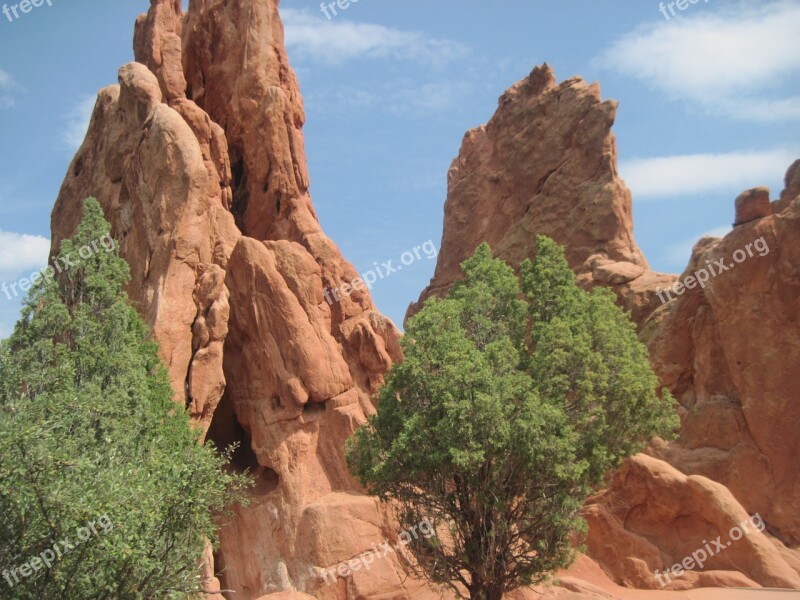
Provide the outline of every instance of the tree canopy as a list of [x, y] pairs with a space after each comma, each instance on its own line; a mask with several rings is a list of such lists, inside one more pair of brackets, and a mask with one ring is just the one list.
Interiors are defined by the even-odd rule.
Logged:
[[678, 423], [670, 392], [661, 390], [628, 314], [615, 305], [613, 293], [604, 289], [580, 290], [559, 246], [547, 237], [538, 237], [536, 260], [522, 263], [519, 276], [484, 244], [462, 266], [463, 276], [443, 299], [432, 299], [408, 322], [403, 345], [405, 360], [392, 368], [380, 393], [377, 414], [351, 438], [347, 453], [352, 472], [374, 493], [396, 505], [400, 525], [409, 528], [427, 519], [434, 525], [437, 535], [410, 541], [421, 575], [473, 599], [496, 600], [514, 588], [538, 584], [551, 572], [572, 562], [574, 534], [582, 530], [581, 504], [608, 471], [639, 449], [654, 435], [670, 435]]
[[11, 337], [0, 345], [0, 570], [0, 597], [14, 599], [93, 599], [176, 598], [201, 589], [198, 565], [208, 539], [215, 539], [214, 515], [240, 496], [246, 480], [225, 471], [226, 456], [202, 444], [183, 407], [173, 402], [173, 392], [149, 332], [124, 293], [130, 271], [110, 236], [110, 228], [96, 199], [85, 201], [83, 219], [74, 236], [61, 244], [58, 260], [60, 274], [52, 268], [33, 285]]

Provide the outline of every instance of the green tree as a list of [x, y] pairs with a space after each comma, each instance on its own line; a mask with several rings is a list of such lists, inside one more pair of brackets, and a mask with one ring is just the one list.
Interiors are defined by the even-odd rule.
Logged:
[[129, 279], [128, 265], [121, 259], [97, 200], [88, 199], [84, 205], [84, 217], [73, 238], [62, 243], [58, 261], [60, 275], [49, 272], [33, 285], [13, 334], [0, 349], [0, 597], [14, 599], [124, 599], [177, 598], [202, 589], [197, 566], [207, 539], [215, 539], [214, 515], [242, 496], [244, 478], [225, 472], [226, 455], [202, 444], [183, 408], [172, 402], [172, 389], [147, 329], [122, 291]]
[[395, 504], [400, 525], [409, 528], [428, 520], [437, 534], [409, 540], [420, 575], [476, 600], [497, 600], [514, 588], [542, 583], [547, 574], [572, 562], [574, 535], [585, 528], [580, 516], [582, 503], [607, 472], [657, 434], [669, 435], [678, 423], [670, 393], [658, 391], [659, 385], [629, 317], [614, 304], [614, 295], [602, 289], [588, 293], [578, 288], [560, 247], [548, 238], [538, 237], [536, 262], [525, 261], [518, 278], [507, 264], [494, 258], [485, 243], [462, 265], [463, 277], [443, 300], [431, 299], [408, 323], [403, 345], [406, 360], [393, 367], [381, 392], [376, 415], [348, 443], [348, 459], [352, 472], [374, 493]]

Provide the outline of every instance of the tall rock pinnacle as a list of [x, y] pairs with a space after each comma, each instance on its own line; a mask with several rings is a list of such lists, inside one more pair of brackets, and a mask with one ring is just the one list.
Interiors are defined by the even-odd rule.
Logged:
[[[280, 591], [314, 592], [327, 586], [320, 573], [384, 540], [390, 528], [387, 513], [350, 477], [344, 459], [344, 440], [375, 410], [371, 398], [392, 363], [401, 359], [397, 328], [377, 312], [366, 288], [329, 305], [323, 293], [356, 279], [357, 273], [322, 231], [310, 200], [302, 129], [304, 113], [296, 79], [288, 64], [275, 0], [194, 0], [185, 16], [179, 0], [152, 0], [149, 12], [137, 20], [134, 39], [136, 61], [119, 70], [119, 83], [100, 91], [86, 138], [71, 164], [52, 213], [53, 247], [75, 230], [84, 197], [97, 196], [132, 271], [129, 295], [154, 331], [178, 401], [186, 405], [209, 439], [221, 446], [239, 442], [234, 467], [251, 470], [257, 481], [248, 507], [237, 507], [234, 520], [223, 524], [214, 572], [223, 571], [223, 585], [245, 600]], [[398, 556], [385, 561], [355, 588], [370, 594], [402, 589], [405, 576]], [[209, 592], [219, 584], [210, 576]]]
[[[624, 296], [641, 321], [655, 307], [653, 295], [648, 290], [655, 287], [654, 281], [670, 280], [649, 272], [644, 256], [634, 242], [631, 194], [617, 173], [617, 144], [611, 130], [618, 106], [615, 101], [602, 101], [599, 86], [574, 77], [558, 85], [553, 70], [547, 64], [535, 68], [530, 75], [510, 88], [500, 97], [498, 109], [488, 123], [468, 132], [449, 172], [442, 242], [435, 273], [428, 288], [421, 294], [420, 303], [431, 296], [444, 293], [460, 274], [460, 264], [485, 240], [497, 255], [515, 266], [532, 255], [536, 235], [546, 235], [565, 246], [570, 266], [582, 275], [587, 284], [599, 283], [620, 286], [641, 278], [636, 284], [626, 285]], [[409, 314], [419, 309], [419, 304], [411, 306]]]

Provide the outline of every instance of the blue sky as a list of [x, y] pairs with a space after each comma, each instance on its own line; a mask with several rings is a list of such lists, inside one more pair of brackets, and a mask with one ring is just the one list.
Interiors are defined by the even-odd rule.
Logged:
[[[307, 111], [306, 138], [313, 198], [324, 229], [360, 271], [393, 259], [431, 239], [439, 246], [448, 166], [457, 153], [464, 133], [489, 119], [502, 92], [541, 62], [552, 64], [560, 81], [576, 74], [600, 83], [604, 97], [621, 102], [615, 127], [623, 176], [634, 192], [635, 237], [655, 270], [678, 272], [685, 266], [692, 243], [706, 232], [724, 233], [733, 220], [733, 198], [748, 186], [769, 185], [776, 198], [786, 169], [800, 151], [800, 0], [753, 2], [702, 0], [666, 19], [652, 0], [493, 0], [360, 0], [328, 19], [314, 0], [284, 0], [281, 4], [290, 59], [299, 77]], [[131, 41], [135, 16], [149, 7], [148, 1], [53, 0], [11, 21], [0, 12], [0, 247], [0, 281], [13, 282], [43, 266], [48, 248], [50, 210], [71, 157], [82, 138], [97, 89], [116, 81], [117, 67], [132, 59]], [[400, 324], [405, 310], [429, 281], [435, 262], [424, 258], [374, 285], [373, 293], [379, 308]], [[0, 295], [0, 337], [6, 336], [18, 315], [19, 301]]]

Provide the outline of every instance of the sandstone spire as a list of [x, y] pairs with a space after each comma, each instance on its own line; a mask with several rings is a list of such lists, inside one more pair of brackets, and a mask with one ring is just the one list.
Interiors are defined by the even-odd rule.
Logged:
[[[529, 76], [514, 85], [500, 97], [497, 110], [488, 123], [466, 133], [459, 154], [450, 167], [441, 246], [434, 276], [419, 301], [446, 291], [460, 273], [460, 265], [483, 240], [489, 243], [497, 255], [515, 266], [532, 255], [536, 235], [547, 235], [566, 247], [568, 261], [588, 286], [596, 283], [627, 287], [622, 295], [641, 321], [655, 306], [650, 288], [655, 288], [654, 280], [670, 280], [649, 272], [645, 258], [634, 241], [631, 194], [618, 174], [616, 141], [611, 131], [617, 108], [615, 100], [602, 101], [598, 84], [589, 84], [577, 77], [558, 84], [553, 69], [546, 64], [535, 68]], [[409, 314], [419, 309], [419, 304], [411, 306]], [[625, 285], [644, 276], [636, 285]]]
[[[100, 92], [85, 141], [73, 160], [52, 213], [53, 244], [70, 235], [79, 220], [81, 202], [89, 194], [98, 197], [133, 275], [128, 291], [157, 338], [178, 401], [187, 405], [210, 439], [221, 445], [240, 443], [233, 466], [253, 471], [257, 482], [249, 508], [238, 507], [235, 520], [223, 526], [215, 573], [224, 568], [223, 586], [236, 588], [239, 599], [288, 590], [314, 591], [325, 585], [318, 573], [383, 541], [390, 530], [388, 515], [350, 477], [344, 461], [344, 440], [375, 410], [371, 398], [393, 361], [401, 359], [397, 328], [377, 312], [366, 288], [330, 305], [323, 298], [324, 288], [338, 288], [358, 275], [322, 231], [309, 196], [302, 132], [304, 113], [296, 80], [287, 62], [276, 1], [192, 1], [188, 15], [182, 15], [180, 0], [152, 0], [150, 11], [137, 20], [134, 41], [136, 61], [120, 68], [119, 83]], [[366, 578], [360, 585], [363, 591], [379, 593], [402, 588], [400, 559], [392, 556], [374, 569], [379, 579]]]

